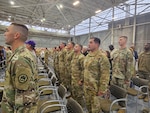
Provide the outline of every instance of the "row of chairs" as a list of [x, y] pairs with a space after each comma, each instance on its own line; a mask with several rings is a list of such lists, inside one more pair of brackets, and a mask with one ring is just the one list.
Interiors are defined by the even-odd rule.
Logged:
[[136, 100], [132, 100], [135, 101], [136, 109], [135, 113], [138, 113], [138, 103], [139, 105], [138, 101], [139, 96], [143, 95], [148, 96], [148, 108], [150, 108], [149, 97], [149, 81], [147, 80], [136, 77], [135, 77], [131, 79], [132, 81], [132, 87], [125, 89], [122, 88], [115, 85], [111, 85], [109, 89], [111, 94], [111, 96], [115, 97], [115, 100], [114, 101], [110, 101], [113, 99], [102, 99], [100, 100], [101, 104], [102, 111], [105, 113], [111, 113], [113, 111], [118, 111], [120, 109], [125, 109], [126, 113], [128, 112], [128, 108], [127, 103], [129, 98], [128, 97], [129, 95], [136, 98], [134, 99]]
[[[117, 111], [120, 109], [126, 109], [126, 113], [127, 111], [127, 107], [128, 95], [130, 95], [136, 97], [136, 101], [135, 99], [136, 105], [136, 113], [137, 113], [138, 105], [138, 97], [141, 95], [147, 95], [149, 100], [149, 91], [148, 80], [141, 79], [136, 77], [135, 76], [132, 80], [133, 86], [137, 86], [138, 87], [133, 87], [129, 88], [126, 90], [115, 85], [111, 85], [109, 89], [112, 96], [116, 98], [114, 99], [102, 99], [100, 100], [101, 104], [101, 108], [104, 113], [110, 113], [113, 111]], [[76, 101], [71, 98], [67, 99], [66, 98], [66, 89], [63, 85], [57, 86], [58, 84], [57, 78], [53, 69], [48, 67], [41, 59], [42, 65], [37, 66], [39, 67], [39, 84], [40, 88], [39, 88], [41, 97], [42, 96], [44, 95], [51, 94], [56, 95], [57, 98], [55, 99], [62, 99], [61, 102], [59, 109], [62, 108], [63, 108], [64, 111], [61, 113], [65, 112], [72, 113], [82, 113], [83, 111], [79, 106], [81, 112], [68, 112], [69, 109], [67, 107], [71, 105], [67, 103], [73, 100], [74, 101]], [[58, 102], [56, 105], [52, 105], [48, 103], [52, 101], [51, 99], [49, 102], [46, 102], [45, 106], [42, 105], [42, 108], [45, 107], [44, 111], [45, 110], [52, 107], [59, 105]], [[61, 91], [63, 87], [64, 88], [63, 92], [65, 93], [60, 93], [60, 89]], [[71, 111], [76, 111], [77, 109], [73, 110]], [[148, 104], [150, 108], [149, 101], [148, 103]], [[75, 107], [71, 108], [72, 109]], [[46, 105], [48, 104], [48, 106]]]
[[[46, 113], [57, 112], [59, 111], [61, 113], [83, 113], [83, 111], [80, 105], [72, 98], [66, 98], [70, 95], [67, 95], [67, 91], [65, 87], [61, 84], [58, 83], [58, 80], [54, 72], [54, 70], [45, 64], [44, 61], [40, 60], [40, 62], [38, 64], [38, 77], [39, 93], [41, 98], [40, 99], [38, 103], [39, 108], [38, 113]], [[47, 94], [48, 96], [48, 97], [46, 96]]]

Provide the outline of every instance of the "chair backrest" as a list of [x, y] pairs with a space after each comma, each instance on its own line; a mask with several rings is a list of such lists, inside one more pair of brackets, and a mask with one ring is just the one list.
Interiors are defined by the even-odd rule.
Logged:
[[53, 86], [56, 86], [57, 79], [56, 76], [52, 75], [51, 80]]
[[48, 77], [50, 78], [55, 74], [51, 71], [48, 72]]
[[60, 86], [58, 88], [58, 93], [62, 100], [65, 96], [67, 91], [67, 90], [61, 83]]
[[126, 90], [116, 85], [111, 85], [110, 87], [110, 91], [112, 95], [118, 99], [122, 98], [126, 98], [127, 92]]
[[144, 85], [148, 85], [149, 81], [145, 79], [135, 77], [131, 79], [134, 85], [138, 86], [139, 87]]
[[67, 107], [68, 113], [84, 113], [82, 108], [79, 103], [76, 102], [73, 98], [69, 98], [67, 101]]

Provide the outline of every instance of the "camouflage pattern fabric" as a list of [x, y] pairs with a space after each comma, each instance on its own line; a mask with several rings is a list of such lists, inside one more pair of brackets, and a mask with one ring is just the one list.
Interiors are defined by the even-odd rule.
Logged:
[[100, 103], [97, 98], [98, 98], [98, 92], [100, 92], [104, 94], [107, 92], [108, 88], [109, 80], [110, 76], [109, 71], [110, 67], [108, 59], [101, 51], [98, 50], [94, 52], [89, 52], [89, 54], [85, 57], [84, 64], [84, 91], [86, 102], [87, 108], [89, 112], [90, 113], [99, 113], [100, 111]]
[[73, 57], [74, 53], [74, 51], [73, 50], [69, 50], [66, 52], [65, 61], [65, 77], [63, 83], [66, 88], [69, 88], [67, 89], [71, 91], [71, 61]]
[[67, 50], [63, 49], [59, 52], [59, 71], [60, 83], [62, 83], [62, 85], [65, 77], [65, 61], [66, 51]]
[[134, 76], [133, 58], [133, 56], [131, 52], [128, 48], [123, 48], [125, 49], [120, 49], [114, 52], [113, 56], [112, 69], [112, 84], [119, 85], [121, 87], [125, 88], [129, 87], [129, 84], [125, 84], [125, 81], [129, 81], [130, 82], [131, 77]]
[[6, 73], [5, 83], [3, 95], [1, 107], [2, 111], [2, 113], [37, 113], [37, 109], [38, 93], [36, 81], [36, 73], [37, 75], [36, 69], [35, 60], [30, 51], [25, 48], [27, 47], [23, 46], [22, 46], [17, 49], [14, 52], [10, 58], [9, 58], [7, 66]]
[[71, 62], [71, 72], [72, 70], [71, 76], [72, 80], [71, 83], [72, 93], [72, 97], [83, 107], [84, 107], [84, 103], [83, 96], [84, 92], [83, 94], [83, 85], [81, 85], [79, 84], [80, 80], [82, 83], [83, 79], [83, 75], [84, 77], [83, 73], [84, 67], [83, 69], [84, 65], [83, 67], [84, 61], [84, 55], [80, 53], [81, 54], [74, 54], [73, 58]]
[[58, 51], [54, 53], [54, 63], [53, 61], [54, 65], [54, 70], [56, 75], [59, 81], [60, 78], [59, 73], [59, 52]]
[[140, 78], [146, 79], [150, 80], [150, 52], [143, 52], [139, 55], [138, 64], [138, 74]]

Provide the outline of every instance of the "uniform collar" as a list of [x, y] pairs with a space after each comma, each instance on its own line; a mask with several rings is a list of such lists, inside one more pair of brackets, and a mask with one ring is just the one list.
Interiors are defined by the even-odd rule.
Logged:
[[19, 47], [13, 52], [14, 54], [21, 50], [25, 48], [25, 45]]
[[146, 52], [143, 53], [147, 54], [150, 54], [150, 51]]
[[18, 47], [13, 53], [11, 56], [10, 58], [9, 56], [8, 63], [16, 53], [24, 49], [25, 47], [26, 49], [25, 45]]
[[126, 47], [124, 48], [119, 48], [119, 50], [126, 50], [128, 48]]
[[88, 54], [88, 56], [92, 56], [90, 57], [95, 56], [99, 53], [99, 51], [101, 50], [97, 50], [93, 52], [90, 51]]

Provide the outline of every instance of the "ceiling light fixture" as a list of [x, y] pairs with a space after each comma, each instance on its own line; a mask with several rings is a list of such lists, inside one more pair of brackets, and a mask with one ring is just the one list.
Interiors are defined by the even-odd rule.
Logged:
[[10, 4], [13, 5], [16, 3], [14, 1], [10, 1]]
[[62, 10], [63, 6], [63, 5], [59, 5], [59, 6]]
[[8, 18], [8, 21], [11, 21], [11, 18]]
[[96, 14], [101, 12], [101, 10], [98, 10], [94, 12], [96, 13]]
[[42, 21], [40, 22], [43, 22], [47, 19], [44, 18], [40, 20]]
[[113, 17], [112, 20], [116, 20], [117, 18], [118, 17]]
[[72, 4], [75, 6], [79, 4], [80, 2], [81, 1], [76, 1]]

